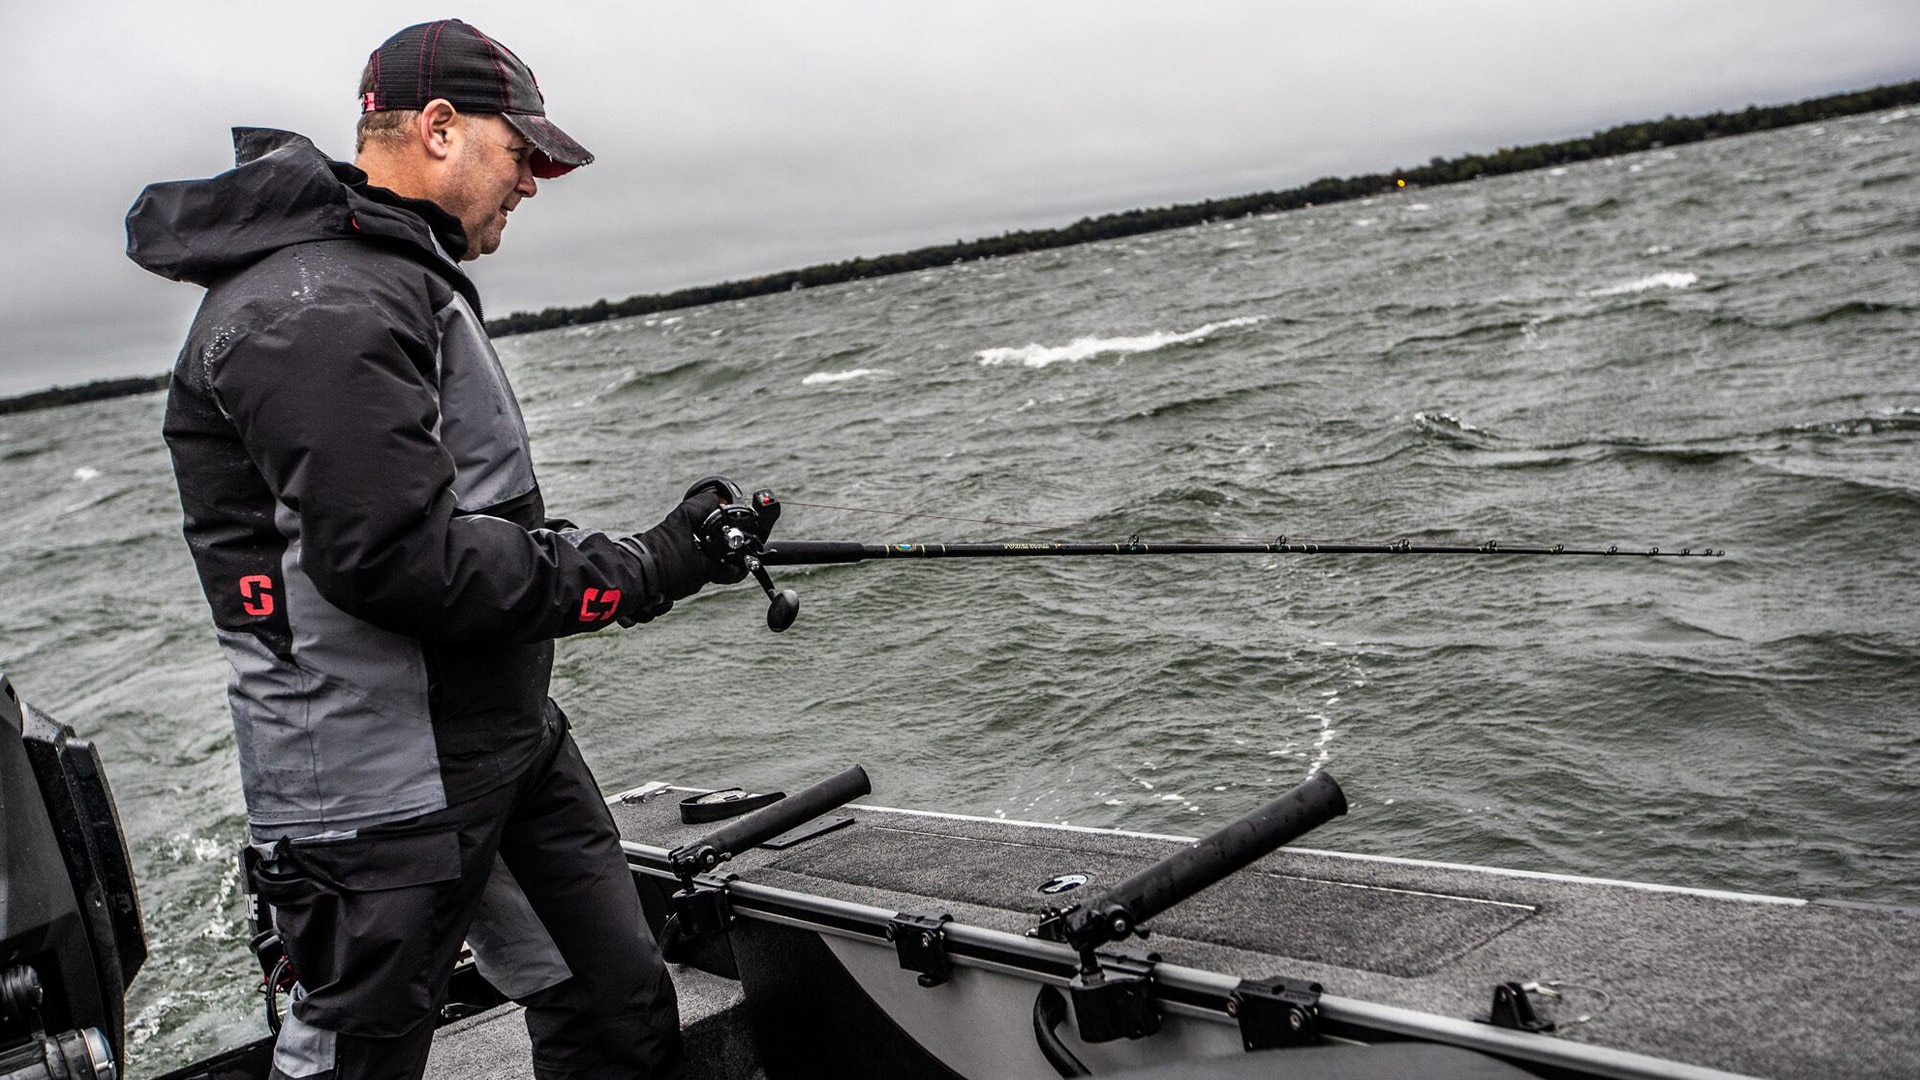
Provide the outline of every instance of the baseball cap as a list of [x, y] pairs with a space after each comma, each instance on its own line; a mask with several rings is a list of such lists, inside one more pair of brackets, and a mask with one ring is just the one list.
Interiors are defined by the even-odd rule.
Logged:
[[535, 147], [532, 172], [541, 179], [557, 177], [594, 160], [593, 155], [546, 117], [543, 96], [530, 69], [511, 51], [457, 18], [412, 25], [396, 33], [370, 55], [373, 89], [362, 97], [362, 112], [422, 108], [435, 98], [444, 98], [461, 111], [499, 114]]

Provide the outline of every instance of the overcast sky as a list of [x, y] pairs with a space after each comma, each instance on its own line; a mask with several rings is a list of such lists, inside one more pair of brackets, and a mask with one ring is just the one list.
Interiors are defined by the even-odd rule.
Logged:
[[828, 0], [419, 4], [408, 0], [298, 4], [0, 0], [0, 67], [9, 81], [11, 181], [0, 209], [0, 395], [169, 367], [201, 291], [141, 272], [124, 258], [123, 213], [145, 182], [211, 175], [231, 166], [230, 125], [275, 126], [303, 132], [334, 156], [350, 157], [357, 75], [371, 49], [403, 24], [458, 15], [514, 49], [538, 73], [552, 118], [596, 153], [598, 163], [553, 182], [513, 218], [500, 253], [474, 266], [490, 313], [578, 304], [1078, 219], [1089, 214], [1263, 190], [1512, 144], [1568, 137], [1624, 121], [1780, 102], [1920, 77], [1920, 19], [1913, 0], [1373, 1], [1363, 4], [1100, 0]]

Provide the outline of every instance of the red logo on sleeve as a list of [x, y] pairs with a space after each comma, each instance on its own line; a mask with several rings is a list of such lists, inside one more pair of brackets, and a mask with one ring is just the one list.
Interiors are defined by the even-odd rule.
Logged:
[[590, 587], [584, 591], [578, 620], [583, 623], [606, 622], [614, 617], [622, 596], [619, 589], [600, 590]]
[[248, 616], [263, 617], [271, 615], [275, 608], [272, 579], [265, 575], [250, 575], [239, 578], [238, 589], [243, 602], [243, 610]]

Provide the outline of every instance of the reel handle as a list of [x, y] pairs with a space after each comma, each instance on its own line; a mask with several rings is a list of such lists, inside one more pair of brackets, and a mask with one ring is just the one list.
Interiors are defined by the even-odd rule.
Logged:
[[756, 579], [768, 596], [770, 605], [767, 616], [768, 629], [776, 633], [785, 631], [796, 619], [799, 609], [799, 598], [793, 589], [776, 590], [765, 568], [756, 557], [749, 555], [744, 557], [745, 566]]

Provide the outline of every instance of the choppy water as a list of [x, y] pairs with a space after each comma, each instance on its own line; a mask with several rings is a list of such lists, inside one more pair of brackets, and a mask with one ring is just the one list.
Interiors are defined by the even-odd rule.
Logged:
[[[1051, 538], [1292, 536], [1724, 546], [1717, 561], [1289, 557], [868, 565], [783, 573], [805, 602], [794, 630], [771, 636], [750, 585], [699, 597], [654, 626], [563, 643], [554, 689], [609, 790], [652, 778], [790, 788], [859, 761], [887, 804], [1195, 834], [1324, 767], [1348, 788], [1354, 812], [1311, 838], [1320, 847], [1784, 894], [1920, 903], [1920, 296], [1920, 111], [1903, 111], [1441, 189], [504, 341], [553, 509], [602, 526], [647, 526], [692, 478], [719, 470], [799, 502], [1058, 526]], [[135, 1072], [151, 1073], [260, 1031], [231, 855], [243, 831], [220, 659], [187, 561], [153, 395], [0, 420], [0, 663], [27, 696], [103, 744], [137, 863], [154, 951], [132, 1000]], [[1009, 526], [793, 507], [781, 532], [810, 539], [989, 540], [1029, 535]]]

